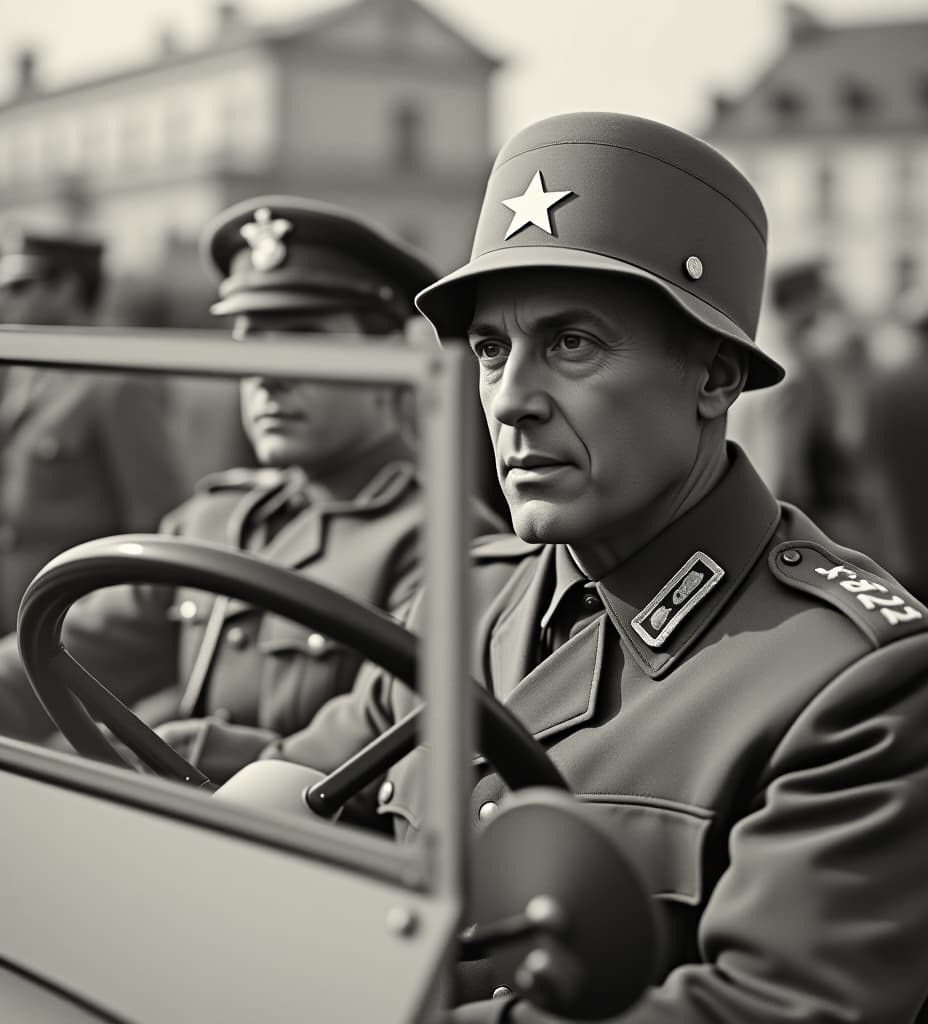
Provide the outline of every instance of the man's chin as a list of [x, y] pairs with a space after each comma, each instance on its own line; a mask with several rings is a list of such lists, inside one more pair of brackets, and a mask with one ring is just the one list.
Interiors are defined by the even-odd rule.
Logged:
[[258, 461], [265, 466], [285, 468], [300, 463], [299, 454], [293, 446], [282, 442], [263, 440], [258, 440], [254, 445]]
[[573, 528], [563, 509], [549, 502], [529, 501], [510, 508], [514, 531], [520, 539], [529, 543], [572, 543], [578, 540], [576, 528]]

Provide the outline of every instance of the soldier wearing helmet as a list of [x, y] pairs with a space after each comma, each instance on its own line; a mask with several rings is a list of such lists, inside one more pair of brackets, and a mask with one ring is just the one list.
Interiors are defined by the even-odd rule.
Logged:
[[[726, 413], [744, 389], [776, 385], [783, 371], [754, 344], [765, 267], [766, 221], [761, 201], [745, 178], [712, 148], [670, 127], [620, 114], [586, 113], [554, 117], [526, 128], [503, 147], [490, 175], [470, 263], [422, 291], [416, 302], [448, 345], [464, 335], [479, 364], [480, 396], [517, 537], [483, 541], [474, 550], [478, 618], [472, 670], [542, 743], [576, 795], [633, 858], [665, 924], [666, 950], [654, 984], [621, 1019], [624, 1024], [914, 1020], [926, 992], [918, 953], [928, 947], [928, 880], [922, 860], [928, 841], [928, 611], [867, 556], [835, 545], [800, 509], [776, 502], [742, 451], [725, 442]], [[365, 669], [353, 693], [324, 707], [307, 730], [265, 752], [324, 769], [338, 763], [371, 739], [371, 722], [398, 720], [415, 702], [407, 689]], [[463, 971], [456, 1021], [553, 1021], [519, 998], [517, 983], [486, 971]], [[405, 839], [421, 828], [421, 749], [392, 768], [377, 808]], [[479, 831], [506, 795], [498, 774], [482, 763], [471, 799], [470, 818]]]
[[[260, 467], [235, 469], [205, 477], [189, 500], [164, 518], [163, 531], [256, 553], [381, 608], [392, 611], [405, 600], [418, 573], [422, 494], [397, 392], [391, 387], [326, 385], [260, 376], [241, 381], [241, 418]], [[300, 729], [324, 701], [350, 687], [361, 658], [330, 638], [244, 604], [189, 589], [170, 590], [139, 586], [102, 590], [71, 610], [63, 639], [73, 653], [103, 679], [114, 681], [124, 702], [141, 701], [139, 712], [218, 783], [274, 738]], [[311, 346], [314, 336], [337, 335], [401, 345], [416, 293], [436, 277], [424, 258], [375, 224], [336, 206], [291, 196], [264, 196], [242, 202], [222, 212], [204, 229], [202, 247], [206, 261], [221, 279], [214, 315], [233, 318], [234, 338], [260, 340], [296, 332]], [[0, 732], [26, 739], [42, 739], [53, 727], [25, 679], [12, 636], [0, 642]], [[478, 510], [478, 532], [499, 528], [497, 518]]]

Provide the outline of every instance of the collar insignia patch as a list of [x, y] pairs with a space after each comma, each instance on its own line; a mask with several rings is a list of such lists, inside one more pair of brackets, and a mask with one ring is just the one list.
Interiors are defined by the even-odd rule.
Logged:
[[513, 217], [504, 236], [504, 241], [528, 225], [533, 224], [550, 235], [554, 235], [550, 219], [550, 209], [575, 192], [571, 190], [546, 192], [541, 172], [537, 171], [522, 195], [502, 200], [502, 204], [512, 211]]
[[725, 575], [724, 570], [712, 559], [702, 552], [696, 552], [632, 620], [632, 627], [648, 646], [656, 649], [661, 648], [683, 619], [691, 612]]
[[240, 232], [250, 248], [252, 266], [259, 271], [270, 271], [280, 266], [287, 258], [287, 250], [281, 239], [294, 227], [291, 222], [283, 218], [273, 218], [269, 208], [260, 208], [255, 213], [253, 222], [247, 223], [241, 227]]

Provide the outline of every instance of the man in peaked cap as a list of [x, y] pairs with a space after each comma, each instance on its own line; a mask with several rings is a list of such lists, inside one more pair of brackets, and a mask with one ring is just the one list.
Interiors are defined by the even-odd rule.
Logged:
[[[254, 552], [389, 611], [403, 602], [418, 572], [422, 498], [413, 452], [402, 431], [398, 397], [393, 387], [347, 387], [255, 377], [241, 381], [242, 419], [262, 468], [233, 470], [205, 477], [189, 500], [164, 518], [164, 532]], [[305, 725], [320, 704], [351, 685], [360, 657], [323, 635], [238, 602], [192, 590], [136, 586], [99, 591], [70, 611], [63, 638], [75, 656], [132, 703], [152, 722], [161, 722], [164, 736], [218, 782], [247, 761], [256, 749]], [[415, 315], [413, 296], [436, 276], [423, 258], [373, 224], [338, 207], [298, 198], [270, 196], [246, 201], [223, 212], [204, 230], [202, 251], [222, 278], [213, 314], [234, 317], [234, 337], [256, 339], [292, 332], [381, 337], [384, 344], [402, 343], [405, 322]], [[22, 674], [13, 636], [0, 643], [0, 731], [25, 739], [41, 738], [53, 729]], [[480, 512], [478, 530], [499, 529], [498, 520]]]
[[[31, 579], [55, 555], [73, 545], [99, 536], [155, 529], [161, 517], [183, 494], [168, 452], [162, 384], [128, 376], [14, 365], [2, 368], [0, 392], [0, 635], [14, 629], [20, 600]], [[102, 245], [98, 240], [27, 232], [7, 233], [0, 246], [0, 321], [27, 325], [86, 326], [93, 320], [102, 284]]]
[[[868, 556], [834, 545], [800, 509], [776, 502], [741, 450], [725, 442], [726, 413], [743, 389], [773, 386], [783, 373], [754, 343], [764, 272], [767, 226], [761, 202], [745, 178], [712, 148], [667, 126], [620, 114], [568, 114], [534, 124], [504, 146], [490, 175], [470, 263], [422, 291], [417, 304], [448, 343], [465, 335], [479, 364], [480, 395], [517, 536], [487, 540], [475, 546], [476, 625], [472, 671], [544, 744], [573, 791], [634, 861], [664, 923], [666, 941], [655, 984], [619, 1019], [625, 1024], [763, 1024], [913, 1021], [926, 994], [924, 952], [928, 947], [928, 679], [928, 611]], [[352, 693], [329, 703], [303, 732], [265, 752], [328, 771], [371, 740], [373, 726], [399, 720], [415, 702], [407, 689], [365, 668]], [[554, 1021], [520, 997], [516, 982], [485, 967], [462, 975], [455, 1021]], [[407, 839], [422, 823], [421, 750], [391, 768], [378, 810]], [[506, 796], [498, 774], [484, 764], [473, 790], [470, 815], [478, 831]]]

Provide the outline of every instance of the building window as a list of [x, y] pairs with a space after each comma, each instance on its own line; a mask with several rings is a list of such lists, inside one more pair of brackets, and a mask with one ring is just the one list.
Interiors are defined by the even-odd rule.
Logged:
[[835, 180], [835, 172], [833, 164], [828, 157], [824, 157], [819, 164], [816, 173], [816, 210], [820, 220], [830, 220], [834, 214]]
[[783, 85], [774, 88], [770, 94], [770, 104], [778, 119], [785, 122], [790, 122], [796, 120], [802, 112], [805, 105], [804, 97], [795, 89], [789, 86]]
[[97, 117], [85, 122], [82, 127], [79, 145], [80, 152], [79, 161], [80, 166], [86, 169], [99, 169], [105, 161], [104, 151], [106, 142], [105, 132], [102, 124]]
[[136, 166], [142, 161], [144, 142], [144, 125], [137, 111], [130, 111], [125, 115], [121, 124], [120, 137], [120, 146], [122, 153], [123, 163], [127, 166]]
[[895, 261], [894, 274], [894, 286], [896, 294], [900, 295], [914, 288], [918, 282], [919, 270], [919, 265], [917, 257], [912, 252], [904, 251], [898, 254]]
[[423, 163], [423, 118], [421, 108], [415, 102], [403, 102], [395, 109], [393, 117], [394, 166], [408, 171], [421, 167]]
[[853, 80], [847, 80], [840, 86], [840, 99], [843, 107], [852, 118], [861, 119], [872, 113], [877, 104], [877, 96], [869, 86], [861, 82]]
[[182, 159], [188, 155], [190, 138], [190, 122], [189, 109], [180, 102], [174, 101], [168, 105], [164, 113], [163, 130], [165, 146], [163, 150], [166, 161], [170, 162], [177, 159]]
[[912, 148], [907, 147], [899, 150], [896, 167], [896, 184], [895, 193], [898, 217], [904, 221], [908, 221], [915, 213], [916, 190], [915, 186], [916, 172], [915, 155]]

